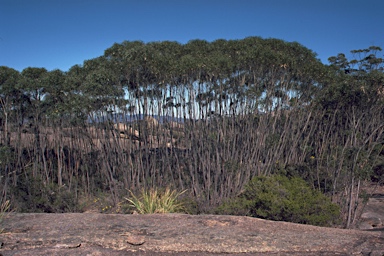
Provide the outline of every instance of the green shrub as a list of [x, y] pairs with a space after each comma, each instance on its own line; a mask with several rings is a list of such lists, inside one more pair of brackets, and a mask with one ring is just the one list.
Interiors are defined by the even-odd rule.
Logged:
[[246, 215], [271, 220], [280, 221], [284, 221], [322, 226], [330, 226], [337, 223], [340, 218], [340, 211], [337, 205], [332, 203], [330, 199], [320, 192], [311, 188], [304, 180], [298, 177], [293, 177], [289, 178], [281, 175], [275, 175], [268, 177], [255, 177], [246, 185], [245, 190], [239, 197], [224, 204], [217, 208], [216, 213], [240, 215]]
[[78, 211], [78, 207], [77, 200], [74, 193], [68, 190], [68, 188], [64, 186], [59, 186], [54, 183], [44, 184], [41, 179], [35, 178], [26, 179], [22, 177], [19, 181], [17, 185], [12, 187], [12, 196], [13, 194], [12, 202], [18, 212], [31, 212], [36, 213], [40, 212], [49, 213], [55, 213], [74, 212]]
[[182, 207], [182, 212], [187, 213], [193, 215], [197, 215], [202, 214], [203, 210], [202, 212], [201, 206], [197, 200], [197, 198], [191, 195], [184, 195], [180, 197], [179, 202], [182, 204], [183, 208]]
[[251, 200], [247, 200], [243, 195], [240, 196], [226, 201], [219, 206], [217, 208], [213, 209], [213, 214], [222, 215], [227, 215], [246, 216], [251, 216], [250, 212], [251, 204]]
[[156, 189], [142, 190], [140, 196], [136, 196], [130, 190], [131, 198], [125, 198], [130, 204], [130, 206], [134, 207], [137, 212], [141, 214], [160, 213], [172, 213], [180, 211], [183, 211], [183, 204], [178, 201], [178, 197], [184, 193], [185, 193], [185, 190], [181, 192], [177, 192], [176, 190], [171, 190], [167, 188], [163, 191]]

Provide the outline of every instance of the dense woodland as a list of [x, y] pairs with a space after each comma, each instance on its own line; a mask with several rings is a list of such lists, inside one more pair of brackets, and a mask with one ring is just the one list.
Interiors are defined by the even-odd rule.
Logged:
[[2, 200], [10, 199], [14, 210], [52, 212], [79, 211], [84, 200], [102, 195], [110, 197], [113, 207], [117, 206], [128, 193], [143, 188], [172, 188], [183, 191], [199, 214], [207, 212], [241, 193], [248, 182], [255, 176], [267, 176], [278, 173], [302, 178], [314, 189], [320, 191], [340, 205], [345, 227], [352, 225], [358, 216], [358, 197], [364, 195], [363, 182], [383, 183], [384, 161], [384, 64], [379, 47], [372, 46], [367, 49], [352, 51], [350, 60], [343, 53], [329, 58], [329, 65], [322, 64], [314, 52], [296, 42], [250, 37], [242, 40], [217, 40], [212, 42], [193, 40], [185, 44], [169, 41], [145, 43], [138, 41], [117, 43], [105, 51], [104, 55], [74, 66], [67, 73], [59, 70], [48, 71], [44, 68], [29, 67], [20, 72], [5, 66], [0, 67], [0, 107], [1, 111], [0, 184]]

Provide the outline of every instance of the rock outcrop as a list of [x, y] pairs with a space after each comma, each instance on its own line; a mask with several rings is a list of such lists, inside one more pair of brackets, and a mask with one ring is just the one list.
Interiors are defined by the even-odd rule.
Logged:
[[0, 241], [1, 245], [0, 254], [5, 255], [143, 255], [257, 255], [384, 255], [384, 233], [379, 231], [374, 232], [355, 230], [346, 230], [263, 220], [249, 217], [233, 216], [169, 214], [159, 215], [133, 215], [85, 213], [51, 214], [18, 214], [12, 213], [5, 219], [3, 225], [5, 232], [0, 235]]
[[364, 208], [358, 225], [359, 229], [367, 230], [372, 229], [384, 229], [384, 194], [380, 193], [374, 193], [369, 199], [365, 207]]

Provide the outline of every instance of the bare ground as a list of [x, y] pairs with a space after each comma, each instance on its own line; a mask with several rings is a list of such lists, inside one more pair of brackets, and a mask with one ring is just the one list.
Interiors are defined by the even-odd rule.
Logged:
[[4, 233], [0, 234], [0, 254], [5, 256], [12, 255], [129, 255], [300, 255], [384, 255], [384, 230], [367, 231], [326, 228], [282, 222], [277, 222], [248, 217], [234, 216], [170, 214], [158, 215], [132, 215], [87, 213], [47, 214], [27, 214], [11, 213], [3, 222]]

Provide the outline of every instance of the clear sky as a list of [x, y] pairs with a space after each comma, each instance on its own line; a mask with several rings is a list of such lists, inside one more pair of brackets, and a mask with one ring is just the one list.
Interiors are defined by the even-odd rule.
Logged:
[[288, 41], [296, 41], [317, 53], [320, 60], [327, 64], [328, 57], [336, 55], [341, 52], [348, 54], [350, 50], [366, 48], [372, 45], [384, 47], [384, 0], [0, 0], [0, 66], [7, 66], [21, 71], [27, 67], [44, 67], [49, 70], [58, 69], [66, 71], [73, 65], [82, 64], [84, 60], [91, 59], [103, 55], [104, 51], [115, 43], [137, 40], [148, 42], [169, 40], [185, 43], [193, 39], [204, 39], [210, 41], [218, 39], [241, 39], [251, 36], [259, 36], [263, 38], [276, 38]]

